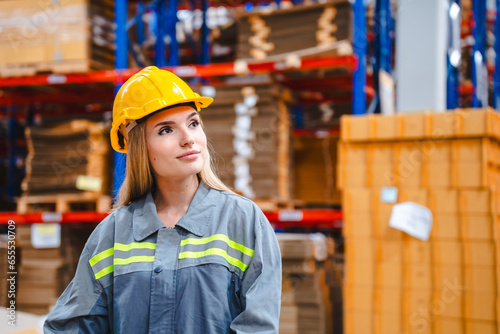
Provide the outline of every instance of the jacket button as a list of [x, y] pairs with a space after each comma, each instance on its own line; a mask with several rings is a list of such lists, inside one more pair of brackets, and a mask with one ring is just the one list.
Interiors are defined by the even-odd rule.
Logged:
[[158, 266], [154, 268], [154, 272], [156, 273], [160, 273], [162, 270], [162, 268]]

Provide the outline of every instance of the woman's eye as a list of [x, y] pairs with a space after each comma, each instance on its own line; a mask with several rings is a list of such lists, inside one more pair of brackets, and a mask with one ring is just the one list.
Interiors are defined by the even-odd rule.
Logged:
[[171, 133], [172, 131], [173, 130], [169, 127], [165, 127], [163, 128], [159, 131], [159, 133], [160, 135], [164, 133]]
[[190, 125], [196, 127], [199, 125], [199, 121], [195, 121], [197, 120], [193, 121]]

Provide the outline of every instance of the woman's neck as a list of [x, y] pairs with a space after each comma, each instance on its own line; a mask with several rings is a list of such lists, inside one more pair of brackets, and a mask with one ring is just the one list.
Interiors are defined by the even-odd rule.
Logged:
[[154, 198], [157, 209], [157, 212], [168, 212], [174, 214], [185, 214], [197, 190], [199, 183], [197, 175], [192, 175], [194, 176], [181, 180], [157, 180], [156, 190]]

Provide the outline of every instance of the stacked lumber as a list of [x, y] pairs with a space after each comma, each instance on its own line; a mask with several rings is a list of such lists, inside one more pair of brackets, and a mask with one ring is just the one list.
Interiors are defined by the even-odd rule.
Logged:
[[[341, 0], [322, 4], [295, 6], [289, 9], [281, 9], [270, 12], [262, 12], [242, 13], [238, 18], [238, 25], [239, 31], [237, 57], [241, 59], [263, 59], [273, 56], [294, 53], [300, 56], [308, 55], [307, 50], [315, 54], [327, 51], [333, 54], [352, 54], [351, 42], [352, 8], [348, 1]], [[306, 51], [302, 54], [299, 50]]]
[[16, 76], [33, 75], [39, 72], [67, 73], [76, 72], [86, 72], [92, 69], [111, 69], [114, 65], [114, 1], [108, 0], [38, 1], [34, 0], [2, 0], [0, 4], [0, 70], [0, 76]]
[[[344, 314], [345, 333], [499, 333], [499, 265], [500, 169], [500, 115], [492, 109], [458, 109], [444, 113], [424, 112], [386, 116], [341, 117], [341, 141], [339, 148], [339, 184], [343, 192], [344, 233], [346, 249], [346, 269]], [[411, 219], [403, 226], [423, 226], [422, 212], [432, 212], [432, 227], [429, 238], [408, 234], [389, 225]], [[417, 211], [397, 218], [393, 215], [395, 205], [408, 202]]]
[[245, 196], [252, 198], [281, 200], [285, 201], [290, 199], [289, 179], [290, 175], [290, 122], [286, 102], [286, 92], [278, 86], [267, 84], [238, 85], [215, 86], [215, 97], [209, 111], [202, 115], [205, 131], [209, 140], [215, 151], [216, 164], [219, 171], [221, 180], [229, 186], [240, 192]]
[[282, 256], [283, 279], [282, 284], [282, 300], [280, 320], [280, 334], [304, 334], [302, 333], [319, 334], [332, 333], [332, 303], [330, 299], [329, 287], [327, 283], [327, 272], [324, 263], [328, 258], [328, 240], [323, 234], [299, 234], [279, 233], [277, 236]]
[[55, 248], [34, 248], [31, 241], [32, 235], [32, 230], [30, 225], [20, 225], [16, 227], [16, 245], [20, 251], [21, 255], [21, 259], [18, 271], [17, 282], [17, 309], [23, 311], [35, 314], [47, 314], [74, 276], [80, 255], [83, 249], [85, 242], [90, 235], [93, 228], [92, 226], [76, 227], [63, 226], [61, 230], [61, 243], [59, 247]]

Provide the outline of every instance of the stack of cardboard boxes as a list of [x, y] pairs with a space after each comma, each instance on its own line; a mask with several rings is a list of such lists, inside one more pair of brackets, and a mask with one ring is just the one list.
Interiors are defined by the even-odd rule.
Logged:
[[16, 227], [16, 244], [17, 250], [20, 254], [20, 262], [17, 279], [17, 292], [16, 301], [18, 310], [35, 314], [47, 314], [74, 276], [79, 258], [85, 243], [93, 229], [92, 224], [84, 224], [71, 227], [63, 226], [61, 230], [61, 247], [41, 248], [35, 248], [32, 244], [32, 230], [30, 225], [24, 224]]
[[215, 152], [214, 157], [221, 180], [230, 187], [250, 198], [272, 200], [286, 201], [291, 198], [290, 179], [290, 121], [286, 102], [290, 99], [289, 92], [282, 87], [265, 83], [248, 82], [247, 84], [235, 84], [213, 87], [214, 91], [205, 93], [202, 89], [202, 94], [210, 94], [216, 97], [208, 112], [202, 114], [202, 118], [207, 137]]
[[[500, 207], [499, 195], [500, 183], [500, 116], [491, 109], [480, 110], [456, 110], [441, 114], [429, 112], [384, 116], [343, 117], [339, 147], [338, 181], [343, 192], [343, 205], [345, 225], [346, 273], [344, 295], [344, 314], [346, 333], [496, 333], [498, 328], [498, 266], [496, 260], [498, 249], [497, 217]], [[433, 224], [429, 239], [424, 241], [388, 226], [394, 203], [413, 202], [431, 209]]]
[[332, 333], [332, 306], [327, 279], [328, 268], [325, 267], [325, 263], [328, 259], [330, 254], [327, 237], [320, 235], [281, 233], [277, 235], [283, 260], [282, 303], [280, 321], [280, 334], [323, 334]]

